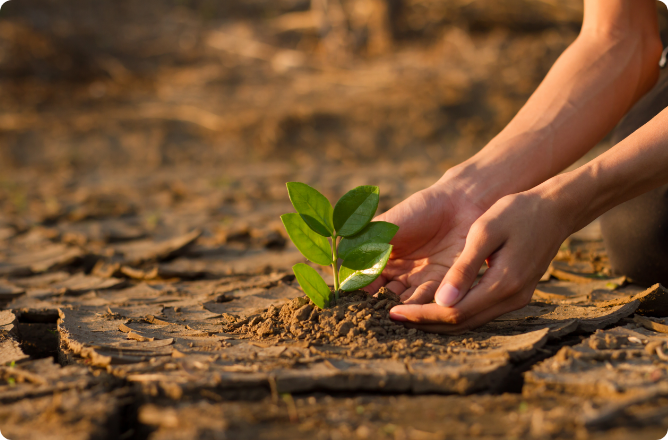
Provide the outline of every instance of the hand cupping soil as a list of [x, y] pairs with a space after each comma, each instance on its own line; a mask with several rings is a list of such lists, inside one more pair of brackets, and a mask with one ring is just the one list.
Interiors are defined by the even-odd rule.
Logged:
[[234, 320], [224, 328], [226, 332], [242, 334], [251, 339], [281, 342], [300, 340], [311, 346], [333, 346], [349, 349], [345, 352], [337, 350], [341, 355], [370, 359], [377, 358], [387, 358], [448, 359], [459, 350], [453, 346], [472, 348], [483, 348], [480, 343], [475, 343], [461, 337], [450, 337], [426, 333], [415, 329], [409, 329], [402, 325], [394, 322], [389, 318], [389, 310], [400, 303], [399, 296], [382, 287], [373, 297], [363, 291], [343, 292], [337, 304], [327, 309], [319, 309], [306, 297], [297, 298], [279, 308], [272, 306], [263, 313], [240, 320], [228, 315], [228, 320]]

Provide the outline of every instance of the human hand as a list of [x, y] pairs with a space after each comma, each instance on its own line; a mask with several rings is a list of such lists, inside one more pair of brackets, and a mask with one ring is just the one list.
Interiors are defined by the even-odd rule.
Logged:
[[[471, 225], [461, 254], [445, 273], [435, 296], [436, 303], [422, 305], [412, 304], [396, 306], [389, 312], [392, 319], [406, 322], [408, 326], [431, 332], [444, 333], [460, 333], [480, 326], [504, 314], [523, 307], [528, 304], [539, 281], [563, 242], [573, 230], [566, 213], [559, 203], [545, 191], [538, 187], [533, 190], [504, 197], [497, 202]], [[490, 266], [477, 285], [471, 288], [484, 261]]]
[[399, 231], [392, 241], [394, 248], [383, 274], [365, 290], [374, 292], [383, 285], [400, 296], [404, 304], [424, 304], [433, 301], [435, 292], [463, 249], [470, 226], [482, 215], [484, 209], [476, 204], [473, 199], [448, 179], [443, 179], [434, 185], [413, 195], [376, 219], [393, 223], [399, 226]]

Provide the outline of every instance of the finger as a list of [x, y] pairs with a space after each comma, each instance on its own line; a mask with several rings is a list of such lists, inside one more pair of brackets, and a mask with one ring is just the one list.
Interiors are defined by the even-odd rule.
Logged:
[[[526, 289], [515, 296], [507, 299], [467, 319], [462, 322], [450, 324], [444, 323], [428, 323], [424, 324], [413, 322], [405, 322], [406, 327], [419, 329], [427, 332], [447, 334], [460, 334], [479, 327], [505, 314], [524, 307], [528, 302], [527, 298], [533, 293], [533, 289]], [[390, 311], [391, 315], [393, 310], [403, 306], [397, 306]]]
[[436, 291], [439, 286], [439, 282], [435, 280], [431, 280], [424, 283], [417, 287], [410, 297], [405, 300], [403, 300], [404, 304], [426, 304], [432, 302]]
[[411, 306], [398, 306], [394, 308], [407, 307], [397, 310], [391, 309], [396, 314], [404, 316], [404, 320], [422, 324], [460, 324], [488, 309], [492, 308], [517, 295], [527, 284], [521, 277], [522, 271], [512, 267], [511, 262], [513, 253], [506, 249], [502, 249], [495, 256], [497, 261], [485, 273], [478, 284], [474, 287], [453, 307], [443, 307], [439, 305]]
[[515, 305], [513, 311], [529, 303], [541, 275], [535, 276], [527, 269], [531, 262], [521, 262], [517, 249], [513, 249], [513, 244], [506, 245], [492, 256], [491, 266], [482, 277], [479, 283], [470, 290], [453, 308], [459, 310], [459, 314], [468, 317], [472, 317], [498, 305], [510, 303]]
[[440, 306], [437, 304], [433, 303], [424, 305], [416, 304], [406, 304], [393, 307], [390, 311], [390, 318], [397, 321], [406, 322], [410, 322], [418, 324], [457, 324], [465, 321], [468, 317], [462, 311], [456, 308], [448, 308]]
[[417, 288], [417, 286], [410, 286], [412, 287], [408, 287], [400, 296], [400, 301], [403, 302], [404, 302], [410, 298], [413, 294]]
[[374, 294], [383, 286], [387, 283], [387, 279], [382, 275], [375, 280], [370, 284], [362, 289], [364, 291], [368, 293], [373, 295]]
[[488, 223], [476, 222], [471, 228], [467, 237], [464, 249], [459, 257], [445, 275], [435, 295], [435, 300], [438, 305], [448, 307], [455, 305], [465, 296], [473, 284], [483, 264], [488, 257], [503, 245], [504, 240], [493, 229]]
[[394, 280], [385, 285], [385, 288], [389, 290], [397, 295], [401, 296], [401, 295], [407, 288], [404, 284], [398, 281]]

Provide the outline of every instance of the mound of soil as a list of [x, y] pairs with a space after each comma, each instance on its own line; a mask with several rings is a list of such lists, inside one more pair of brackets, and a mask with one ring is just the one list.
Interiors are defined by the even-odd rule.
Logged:
[[225, 316], [230, 322], [224, 330], [228, 332], [246, 335], [250, 339], [282, 342], [288, 340], [301, 340], [308, 345], [325, 345], [343, 347], [347, 349], [345, 355], [357, 358], [390, 358], [395, 359], [408, 358], [424, 359], [428, 358], [446, 360], [459, 351], [455, 346], [470, 348], [483, 348], [481, 344], [471, 339], [454, 338], [428, 333], [415, 329], [408, 329], [404, 325], [396, 323], [389, 318], [389, 310], [400, 303], [399, 297], [389, 290], [382, 287], [373, 297], [364, 291], [342, 292], [338, 303], [327, 309], [319, 309], [306, 297], [298, 297], [279, 308], [272, 306], [263, 313], [243, 319], [230, 315]]

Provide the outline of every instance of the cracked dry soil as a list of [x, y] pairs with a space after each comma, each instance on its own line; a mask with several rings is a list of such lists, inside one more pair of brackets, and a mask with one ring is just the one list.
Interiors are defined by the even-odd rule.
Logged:
[[[582, 1], [554, 2], [469, 0], [391, 2], [390, 31], [356, 19], [342, 54], [327, 52], [338, 45], [311, 29], [276, 29], [281, 17], [304, 17], [311, 3], [289, 0], [237, 2], [132, 2], [119, 9], [119, 1], [98, 0], [93, 9], [79, 1], [24, 0], [5, 4], [0, 25], [1, 112], [0, 185], [0, 431], [9, 439], [105, 440], [126, 439], [397, 439], [660, 439], [668, 429], [667, 294], [663, 286], [639, 286], [612, 272], [595, 226], [568, 239], [536, 289], [531, 305], [459, 336], [444, 336], [409, 330], [388, 320], [387, 310], [397, 299], [390, 293], [346, 295], [332, 311], [313, 310], [290, 273], [291, 265], [304, 260], [285, 235], [278, 216], [291, 210], [283, 182], [307, 181], [333, 200], [360, 183], [381, 187], [381, 212], [436, 181], [445, 170], [474, 153], [515, 114], [580, 28]], [[389, 39], [383, 52], [372, 55], [365, 42]], [[248, 55], [248, 43], [262, 50]]]
[[[607, 275], [605, 254], [600, 241], [574, 237], [562, 248], [528, 308], [508, 314], [481, 328], [458, 336], [437, 335], [406, 328], [388, 319], [388, 310], [400, 300], [384, 288], [373, 297], [361, 291], [343, 294], [338, 304], [327, 311], [314, 308], [287, 271], [292, 257], [300, 258], [290, 247], [269, 250], [259, 231], [240, 245], [237, 240], [179, 237], [168, 240], [136, 242], [145, 257], [133, 262], [123, 261], [123, 254], [100, 254], [94, 241], [75, 248], [97, 262], [86, 273], [81, 260], [32, 267], [30, 275], [16, 269], [2, 278], [5, 306], [0, 316], [0, 403], [0, 423], [7, 438], [155, 439], [358, 438], [420, 439], [481, 438], [660, 438], [666, 419], [668, 363], [666, 359], [668, 296], [661, 285], [646, 289]], [[52, 230], [42, 229], [13, 236], [12, 244], [28, 256], [34, 255], [26, 240], [47, 248], [54, 240]], [[246, 249], [233, 255], [239, 270], [221, 273], [217, 264], [235, 249]], [[270, 254], [275, 267], [248, 271]], [[6, 265], [15, 268], [18, 263], [7, 257]]]
[[[383, 289], [374, 297], [361, 292], [347, 293], [333, 309], [320, 311], [308, 303], [289, 269], [303, 258], [286, 240], [277, 218], [291, 208], [282, 191], [282, 182], [294, 177], [294, 170], [275, 168], [273, 173], [255, 174], [236, 165], [225, 172], [240, 183], [228, 211], [220, 214], [220, 188], [207, 183], [220, 171], [179, 170], [180, 187], [173, 188], [174, 173], [157, 174], [148, 180], [141, 174], [73, 182], [87, 192], [86, 204], [68, 199], [70, 192], [58, 189], [62, 210], [58, 222], [42, 220], [32, 228], [23, 228], [15, 215], [4, 217], [5, 238], [0, 259], [0, 403], [0, 430], [9, 438], [153, 439], [360, 438], [402, 439], [493, 438], [660, 438], [666, 422], [668, 364], [666, 359], [668, 296], [661, 285], [645, 288], [610, 273], [603, 246], [594, 229], [568, 239], [540, 284], [530, 305], [461, 336], [437, 335], [408, 329], [388, 319], [388, 311], [399, 299]], [[321, 175], [317, 185], [333, 196], [349, 187], [349, 170], [340, 168]], [[379, 182], [397, 201], [411, 189], [394, 187], [382, 168], [365, 170], [368, 179]], [[244, 182], [256, 184], [257, 197], [241, 199]], [[53, 179], [52, 188], [72, 188], [72, 179], [66, 176]], [[54, 212], [34, 210], [33, 215], [54, 219]], [[38, 198], [45, 187], [35, 183], [30, 190]], [[75, 206], [76, 218], [67, 214]]]

